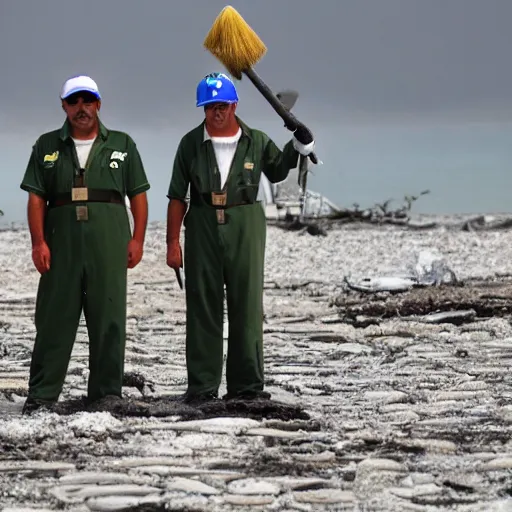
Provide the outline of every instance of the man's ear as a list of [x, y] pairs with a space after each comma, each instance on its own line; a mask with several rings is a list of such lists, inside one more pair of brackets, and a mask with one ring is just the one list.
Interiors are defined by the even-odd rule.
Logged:
[[100, 111], [101, 105], [101, 100], [98, 100], [97, 109], [98, 113]]

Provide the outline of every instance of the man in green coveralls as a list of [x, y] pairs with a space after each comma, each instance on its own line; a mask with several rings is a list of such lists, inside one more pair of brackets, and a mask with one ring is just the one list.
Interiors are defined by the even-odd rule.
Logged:
[[[61, 128], [41, 135], [35, 143], [20, 187], [29, 193], [27, 214], [32, 246], [33, 263], [41, 275], [36, 299], [35, 322], [37, 332], [30, 366], [29, 389], [23, 412], [29, 413], [43, 406], [50, 406], [56, 402], [62, 390], [82, 310], [85, 316], [89, 339], [89, 376], [87, 394], [88, 403], [100, 403], [121, 398], [124, 364], [126, 315], [127, 268], [134, 268], [142, 259], [148, 211], [146, 191], [150, 188], [140, 156], [134, 141], [126, 133], [107, 129], [99, 119], [101, 97], [96, 83], [88, 76], [75, 76], [66, 81], [62, 88], [60, 99], [67, 118]], [[133, 236], [131, 232], [125, 201], [126, 195], [129, 199], [134, 221]]]
[[[167, 264], [176, 271], [183, 265], [180, 239], [182, 221], [185, 227], [184, 263], [187, 313], [186, 354], [188, 386], [184, 399], [188, 402], [200, 402], [217, 398], [223, 363], [223, 324], [224, 284], [226, 289], [229, 329], [226, 373], [227, 393], [223, 398], [270, 398], [270, 394], [264, 390], [263, 345], [263, 281], [266, 234], [266, 216], [258, 198], [261, 172], [273, 183], [284, 180], [291, 169], [297, 167], [299, 152], [306, 155], [314, 150], [314, 141], [310, 131], [303, 127], [296, 130], [293, 138], [281, 151], [265, 133], [249, 127], [235, 115], [238, 97], [234, 84], [226, 74], [214, 73], [204, 78], [197, 86], [197, 107], [204, 107], [205, 121], [182, 137], [176, 154], [168, 193]], [[188, 212], [186, 197], [189, 190], [190, 196]]]

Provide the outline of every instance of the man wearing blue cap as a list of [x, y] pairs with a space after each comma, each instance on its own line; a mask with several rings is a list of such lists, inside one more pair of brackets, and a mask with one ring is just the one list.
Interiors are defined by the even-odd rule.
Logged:
[[[266, 217], [257, 197], [262, 172], [272, 184], [284, 180], [291, 169], [297, 167], [299, 152], [306, 155], [314, 150], [314, 140], [308, 129], [299, 129], [281, 151], [264, 132], [248, 127], [235, 113], [238, 99], [235, 85], [226, 74], [215, 73], [205, 77], [197, 86], [197, 106], [204, 108], [205, 120], [181, 139], [176, 154], [168, 193], [167, 264], [175, 270], [183, 265], [179, 238], [183, 220], [185, 228], [184, 266], [186, 274], [186, 295], [187, 317], [186, 350], [188, 385], [185, 400], [189, 402], [217, 399], [223, 364], [223, 323], [224, 285], [226, 289], [229, 329], [226, 373], [227, 393], [224, 399], [243, 398], [271, 398], [264, 389], [263, 346], [263, 278], [266, 235]], [[187, 191], [191, 193], [188, 211], [186, 201]]]
[[[142, 258], [148, 210], [146, 192], [150, 188], [137, 147], [129, 135], [120, 131], [108, 130], [99, 119], [101, 97], [96, 83], [89, 76], [75, 76], [66, 81], [61, 89], [61, 105], [67, 116], [62, 128], [41, 135], [34, 144], [21, 186], [28, 194], [28, 221], [32, 244], [32, 258], [40, 277], [36, 302], [35, 321], [37, 331], [30, 369], [28, 396], [22, 412], [29, 413], [43, 406], [50, 406], [56, 402], [62, 390], [82, 310], [85, 316], [89, 338], [89, 375], [87, 398], [90, 403], [120, 398], [123, 378], [125, 345], [127, 268], [134, 268]], [[124, 198], [129, 197], [134, 223], [132, 236]]]

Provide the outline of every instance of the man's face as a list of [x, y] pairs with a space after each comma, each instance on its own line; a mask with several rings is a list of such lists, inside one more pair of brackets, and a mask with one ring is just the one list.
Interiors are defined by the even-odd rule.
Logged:
[[211, 126], [212, 128], [220, 130], [230, 125], [233, 121], [235, 116], [236, 104], [218, 103], [213, 103], [205, 106], [205, 117], [207, 125]]
[[92, 130], [97, 122], [99, 110], [101, 103], [95, 95], [86, 91], [79, 91], [62, 100], [62, 106], [67, 115], [70, 124], [75, 128], [81, 130]]

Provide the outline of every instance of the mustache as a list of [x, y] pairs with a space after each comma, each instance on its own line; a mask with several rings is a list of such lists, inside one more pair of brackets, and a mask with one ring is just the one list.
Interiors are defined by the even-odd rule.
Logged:
[[74, 117], [74, 119], [78, 120], [83, 118], [86, 119], [90, 119], [91, 117], [90, 115], [83, 111], [79, 111]]

